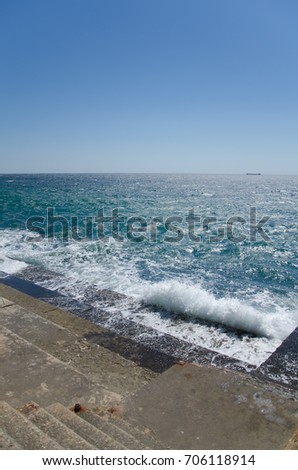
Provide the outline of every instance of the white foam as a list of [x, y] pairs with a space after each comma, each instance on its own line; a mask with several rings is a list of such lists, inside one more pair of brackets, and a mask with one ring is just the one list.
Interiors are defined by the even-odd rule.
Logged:
[[16, 259], [12, 254], [12, 245], [17, 249], [16, 243], [20, 238], [20, 231], [16, 231], [2, 230], [0, 238], [0, 270], [8, 274], [13, 274], [19, 271], [27, 266], [27, 265], [24, 261]]
[[28, 265], [27, 264], [21, 261], [15, 260], [7, 257], [3, 255], [0, 255], [0, 271], [2, 271], [8, 274], [13, 274], [26, 267]]
[[298, 310], [294, 311], [289, 311], [278, 306], [276, 306], [269, 312], [250, 305], [238, 299], [229, 297], [217, 299], [213, 294], [205, 290], [199, 285], [193, 285], [180, 282], [176, 280], [170, 280], [152, 284], [143, 284], [139, 290], [138, 295], [145, 303], [160, 307], [172, 313], [183, 314], [209, 321], [216, 322], [230, 327], [261, 336], [282, 340], [296, 327], [298, 320]]
[[[13, 230], [2, 230], [0, 234], [0, 270], [12, 274], [31, 264], [37, 265], [64, 274], [65, 278], [54, 278], [50, 283], [46, 281], [45, 286], [54, 289], [63, 289], [67, 295], [83, 298], [86, 285], [93, 285], [99, 288], [106, 288], [133, 296], [140, 300], [167, 310], [170, 314], [165, 316], [156, 311], [135, 314], [127, 308], [120, 309], [123, 314], [133, 320], [187, 341], [194, 345], [202, 346], [257, 365], [267, 358], [298, 323], [297, 296], [293, 292], [293, 298], [280, 298], [268, 291], [257, 292], [248, 288], [237, 292], [237, 298], [226, 297], [218, 299], [211, 291], [205, 289], [199, 284], [191, 283], [185, 279], [173, 279], [156, 283], [142, 280], [139, 273], [138, 261], [144, 259], [136, 250], [132, 257], [130, 243], [117, 243], [112, 239], [105, 242], [75, 241], [65, 244], [58, 241], [35, 240], [29, 232]], [[255, 333], [259, 337], [239, 336], [224, 332], [211, 323], [216, 322], [244, 331]], [[171, 313], [185, 314], [191, 317], [200, 318], [211, 322], [209, 326], [185, 320], [178, 320]], [[160, 273], [160, 260], [151, 258], [147, 262], [152, 272]], [[170, 263], [172, 258], [168, 257], [165, 262]]]

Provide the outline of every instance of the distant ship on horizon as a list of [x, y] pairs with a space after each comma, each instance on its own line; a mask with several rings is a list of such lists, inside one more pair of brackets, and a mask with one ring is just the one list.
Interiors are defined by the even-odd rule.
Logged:
[[246, 173], [246, 175], [261, 175], [261, 173], [257, 173], [250, 172]]

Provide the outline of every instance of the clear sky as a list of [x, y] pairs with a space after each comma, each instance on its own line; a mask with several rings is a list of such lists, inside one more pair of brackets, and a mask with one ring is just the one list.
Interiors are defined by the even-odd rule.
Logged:
[[298, 174], [298, 0], [0, 0], [0, 172], [150, 172], [239, 173], [254, 171], [277, 174]]

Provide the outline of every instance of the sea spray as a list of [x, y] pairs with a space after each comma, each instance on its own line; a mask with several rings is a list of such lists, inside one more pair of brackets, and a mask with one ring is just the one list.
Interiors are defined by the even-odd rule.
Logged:
[[261, 336], [283, 340], [296, 326], [298, 319], [298, 311], [289, 311], [277, 307], [269, 313], [258, 309], [236, 298], [227, 297], [218, 299], [211, 293], [202, 288], [200, 285], [193, 285], [179, 282], [178, 280], [172, 280], [151, 284], [143, 284], [139, 295], [144, 303], [162, 308], [171, 313], [185, 315], [189, 317], [219, 323], [231, 328]]

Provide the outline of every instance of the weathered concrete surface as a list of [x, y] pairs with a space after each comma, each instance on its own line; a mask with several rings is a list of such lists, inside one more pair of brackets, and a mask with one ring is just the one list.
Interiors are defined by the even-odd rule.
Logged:
[[[150, 449], [155, 450], [160, 449], [165, 449], [169, 448], [159, 441], [158, 441], [155, 435], [147, 426], [143, 427], [134, 421], [131, 423], [129, 419], [123, 415], [123, 408], [119, 408], [110, 413], [106, 413], [106, 411], [98, 409], [94, 411], [103, 419], [109, 422], [124, 432], [134, 437], [134, 439], [141, 443], [144, 449]], [[83, 419], [85, 414], [82, 414]]]
[[0, 401], [0, 449], [22, 449], [26, 450], [37, 449], [98, 450], [113, 450], [163, 448], [147, 430], [138, 429], [141, 440], [135, 438], [135, 427], [127, 423], [124, 431], [119, 423], [123, 420], [114, 418], [111, 413], [105, 411], [101, 417], [84, 407], [75, 413], [74, 406], [70, 409], [58, 403], [53, 403], [45, 409], [33, 402], [29, 402], [16, 409], [4, 401]]
[[13, 305], [13, 302], [6, 299], [2, 297], [0, 297], [0, 308], [7, 307]]
[[293, 434], [286, 447], [286, 450], [298, 450], [298, 428]]
[[131, 393], [157, 375], [152, 372], [140, 368], [130, 361], [127, 361], [117, 354], [96, 345], [91, 344], [82, 337], [66, 328], [29, 311], [17, 305], [10, 305], [5, 308], [0, 309], [0, 324], [6, 327], [26, 340], [71, 366], [79, 370], [113, 392], [121, 394]]
[[[3, 435], [12, 440], [10, 447], [6, 447], [6, 449], [12, 448], [31, 449], [62, 449], [62, 447], [53, 439], [27, 420], [24, 416], [5, 402], [0, 402], [0, 406], [1, 426], [3, 429]], [[8, 445], [7, 439], [4, 445]]]
[[[68, 406], [77, 402], [85, 403], [91, 409], [102, 406], [106, 410], [109, 402], [117, 405], [120, 399], [115, 390], [123, 389], [124, 393], [135, 392], [121, 403], [124, 415], [121, 426], [126, 426], [126, 420], [132, 419], [138, 427], [152, 430], [157, 439], [162, 442], [163, 447], [177, 449], [270, 449], [297, 448], [298, 411], [295, 391], [280, 387], [235, 371], [224, 370], [216, 367], [201, 367], [193, 365], [177, 365], [160, 375], [155, 374], [102, 347], [89, 344], [85, 337], [106, 334], [106, 330], [72, 314], [0, 284], [0, 292], [5, 298], [0, 300], [0, 315], [1, 335], [0, 339], [1, 381], [0, 397], [15, 407], [19, 407], [32, 399], [43, 407], [59, 401]], [[1, 439], [6, 442], [10, 434], [6, 429]]]
[[216, 368], [190, 365], [174, 366], [128, 399], [124, 405], [124, 416], [129, 416], [142, 425], [151, 429], [159, 440], [171, 448], [177, 449], [284, 449], [288, 444], [298, 424], [298, 409], [297, 402], [288, 396], [285, 391], [252, 378], [245, 374]]
[[81, 418], [75, 414], [58, 403], [54, 403], [47, 408], [47, 411], [61, 421], [66, 426], [70, 428], [74, 432], [83, 438], [87, 438], [90, 444], [93, 445], [94, 449], [123, 450], [127, 448], [121, 443], [117, 441], [112, 437]]
[[[95, 376], [106, 387], [110, 390], [123, 395], [131, 393], [147, 383], [157, 376], [155, 372], [138, 366], [133, 362], [106, 348], [87, 340], [88, 336], [105, 334], [106, 330], [84, 319], [64, 310], [54, 307], [46, 302], [40, 301], [0, 283], [0, 294], [8, 305], [2, 309], [0, 304], [0, 324], [5, 324], [19, 335], [48, 352], [62, 361], [67, 363], [80, 370], [85, 374]], [[41, 319], [50, 321], [47, 326]]]
[[77, 402], [82, 402], [89, 405], [118, 403], [122, 397], [100, 386], [102, 385], [67, 365], [23, 339], [1, 325], [0, 330], [0, 342], [1, 378], [0, 399], [4, 400], [13, 406], [18, 407], [31, 400], [38, 402], [42, 406], [47, 406], [55, 401], [59, 401], [67, 406]]
[[21, 413], [45, 434], [59, 443], [64, 449], [75, 450], [92, 450], [93, 446], [88, 442], [65, 425], [58, 419], [53, 416], [44, 409], [40, 407], [35, 403], [31, 402], [20, 409]]
[[81, 418], [101, 431], [114, 439], [118, 442], [125, 446], [125, 448], [137, 450], [138, 449], [144, 449], [144, 445], [137, 439], [134, 438], [131, 434], [131, 432], [124, 431], [113, 423], [111, 419], [106, 419], [107, 414], [103, 417], [101, 417], [97, 414], [91, 411], [87, 410], [79, 414], [80, 418]]
[[1, 429], [0, 430], [0, 450], [20, 450], [20, 447], [18, 443], [14, 439]]

